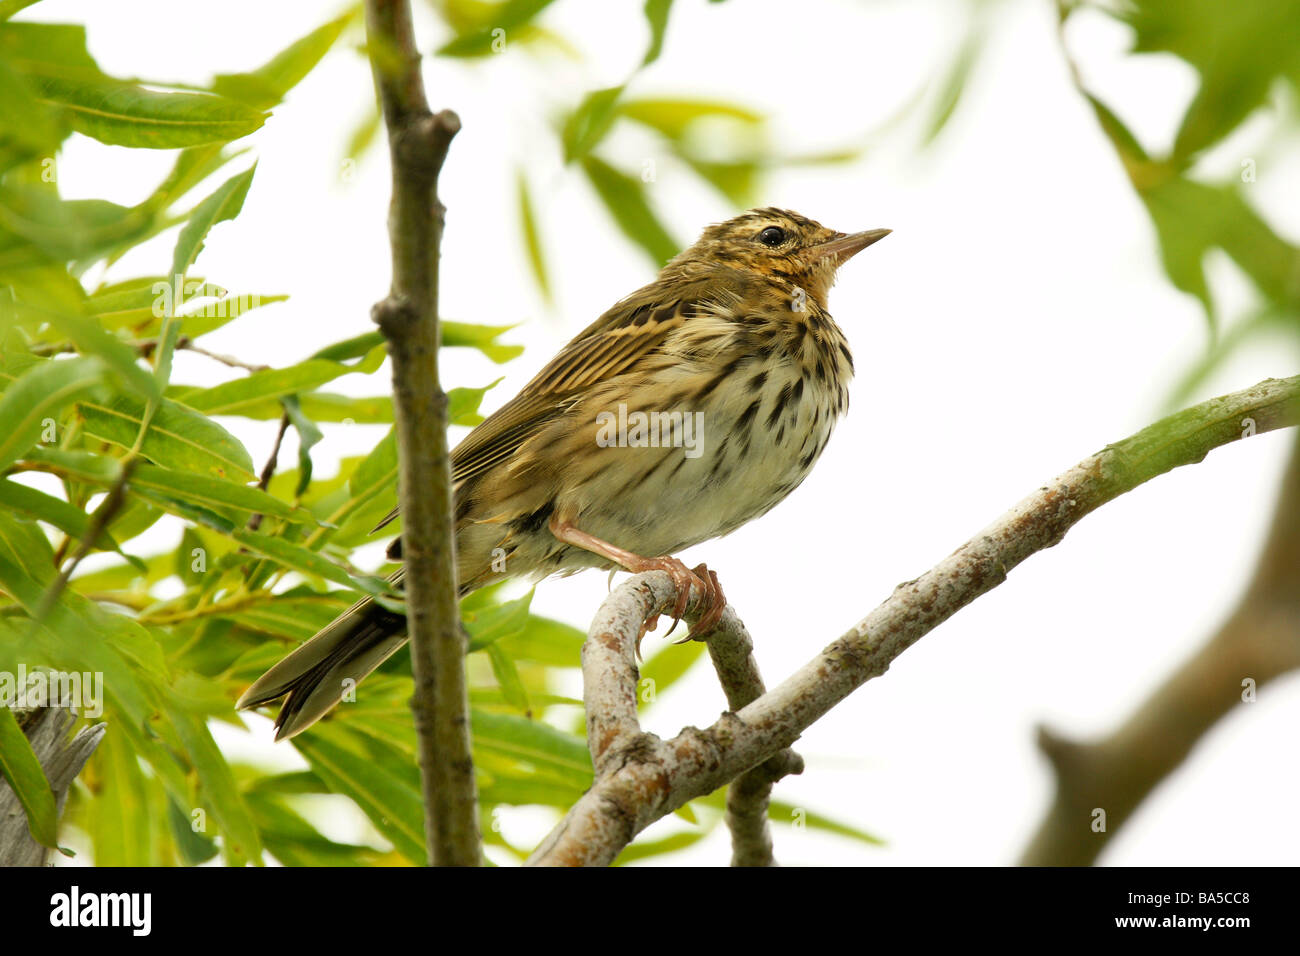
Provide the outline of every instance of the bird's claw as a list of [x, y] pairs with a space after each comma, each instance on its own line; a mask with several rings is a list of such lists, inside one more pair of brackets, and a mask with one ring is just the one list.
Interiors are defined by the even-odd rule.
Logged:
[[[663, 570], [671, 576], [676, 592], [676, 600], [672, 609], [673, 621], [664, 638], [670, 637], [682, 619], [690, 600], [692, 586], [698, 586], [704, 595], [702, 615], [686, 637], [676, 643], [681, 643], [701, 637], [716, 628], [726, 605], [726, 600], [716, 572], [709, 570], [703, 562], [694, 569], [687, 569], [683, 562], [673, 556], [662, 556], [648, 560], [639, 570]], [[640, 644], [646, 633], [657, 627], [659, 615], [655, 614], [643, 626], [637, 641], [637, 655], [640, 659]]]
[[707, 568], [706, 564], [702, 562], [692, 571], [705, 588], [705, 610], [692, 629], [690, 635], [691, 639], [702, 637], [716, 628], [726, 607], [726, 598], [719, 580], [717, 573]]

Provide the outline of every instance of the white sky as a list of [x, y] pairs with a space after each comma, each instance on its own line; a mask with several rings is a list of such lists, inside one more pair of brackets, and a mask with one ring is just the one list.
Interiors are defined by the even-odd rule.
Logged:
[[[1206, 343], [1201, 307], [1162, 279], [1151, 224], [1063, 67], [1050, 4], [1020, 0], [995, 6], [990, 43], [955, 118], [935, 150], [918, 156], [915, 145], [930, 112], [914, 107], [855, 164], [772, 175], [758, 198], [847, 230], [887, 226], [896, 232], [845, 268], [830, 307], [851, 340], [858, 369], [850, 411], [811, 478], [767, 518], [681, 556], [714, 567], [754, 636], [763, 673], [772, 686], [887, 597], [1056, 473], [1156, 418], [1170, 387]], [[1149, 484], [1083, 521], [1057, 548], [1028, 560], [1006, 583], [927, 637], [802, 738], [808, 771], [777, 786], [778, 798], [852, 822], [889, 840], [884, 850], [777, 827], [777, 855], [784, 864], [1001, 864], [1015, 861], [1051, 797], [1051, 778], [1032, 741], [1038, 721], [1077, 736], [1107, 732], [1213, 631], [1236, 599], [1262, 539], [1290, 436], [1258, 436]], [[511, 338], [529, 346], [485, 408], [504, 402], [570, 336], [620, 297], [653, 278], [644, 256], [616, 235], [579, 175], [564, 168], [546, 126], [586, 90], [623, 81], [645, 47], [639, 4], [559, 0], [542, 21], [574, 42], [587, 59], [538, 63], [515, 51], [482, 63], [434, 59], [425, 71], [433, 104], [457, 109], [464, 123], [442, 176], [448, 223], [442, 272], [444, 316], [496, 324], [524, 322]], [[292, 295], [210, 337], [208, 347], [272, 365], [291, 365], [322, 345], [369, 329], [368, 308], [388, 287], [386, 155], [375, 150], [343, 181], [342, 144], [373, 94], [365, 62], [350, 54], [331, 56], [251, 140], [261, 163], [242, 216], [212, 233], [196, 272], [237, 292]], [[662, 59], [636, 79], [633, 92], [735, 100], [771, 114], [775, 141], [794, 154], [856, 144], [939, 76], [958, 45], [968, 6], [953, 0], [803, 3], [678, 1]], [[1293, 676], [1266, 688], [1212, 732], [1102, 857], [1109, 864], [1292, 864], [1300, 846], [1294, 731], [1300, 715], [1300, 685]], [[332, 3], [45, 0], [22, 18], [87, 22], [92, 51], [109, 73], [194, 82], [253, 67], [340, 9]], [[1155, 151], [1170, 143], [1196, 77], [1171, 57], [1127, 58], [1127, 31], [1096, 15], [1069, 34], [1086, 78]], [[74, 137], [59, 165], [64, 194], [137, 202], [162, 176], [172, 156], [110, 148]], [[1209, 161], [1223, 173], [1256, 156], [1261, 168], [1250, 197], [1286, 235], [1300, 234], [1295, 141], [1263, 152], [1268, 120], [1257, 118]], [[680, 242], [737, 211], [663, 160], [652, 198]], [[559, 306], [548, 314], [528, 274], [515, 216], [513, 166], [523, 160], [536, 187]], [[724, 703], [707, 664], [660, 702], [647, 728], [663, 735], [714, 721]], [[1296, 348], [1281, 340], [1248, 348], [1214, 376], [1198, 399], [1297, 371]], [[606, 590], [602, 574], [543, 582], [533, 609], [584, 626]], [[367, 451], [383, 429], [328, 425], [318, 462]], [[1251, 303], [1249, 286], [1226, 258], [1211, 259], [1211, 273], [1229, 321]], [[443, 358], [449, 384], [486, 384], [497, 368], [460, 349]], [[172, 235], [121, 262], [116, 278], [164, 271]], [[223, 746], [284, 758], [257, 717], [252, 737], [221, 731]], [[618, 136], [609, 152], [626, 169], [658, 156], [653, 141]], [[216, 382], [229, 372], [193, 355], [177, 356], [177, 381]], [[519, 811], [504, 818], [507, 835], [526, 843], [545, 832], [546, 815]], [[715, 865], [729, 858], [724, 827], [677, 860]], [[269, 451], [274, 424], [231, 423], [258, 461]], [[386, 375], [341, 380], [339, 389], [374, 395], [388, 385]], [[353, 819], [343, 814], [330, 829], [352, 837]], [[420, 37], [426, 51], [440, 39], [425, 21]], [[653, 838], [685, 825], [673, 819], [649, 830]]]

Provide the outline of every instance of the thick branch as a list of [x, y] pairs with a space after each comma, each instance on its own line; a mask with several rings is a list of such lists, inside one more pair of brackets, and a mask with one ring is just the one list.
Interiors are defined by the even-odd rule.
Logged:
[[[56, 815], [61, 818], [69, 788], [106, 733], [108, 725], [102, 722], [82, 729], [69, 739], [69, 731], [76, 721], [76, 713], [68, 706], [50, 705], [19, 715], [19, 721], [45, 773], [56, 800]], [[26, 815], [17, 797], [4, 778], [0, 776], [0, 867], [47, 865], [50, 851], [36, 843], [30, 835]]]
[[[895, 657], [962, 608], [1003, 581], [1009, 571], [1032, 554], [1058, 543], [1073, 524], [1101, 505], [1178, 466], [1198, 462], [1212, 449], [1250, 435], [1300, 423], [1300, 378], [1266, 382], [1175, 414], [1089, 457], [1031, 495], [920, 578], [899, 586], [883, 604], [775, 689], [704, 730], [689, 727], [673, 739], [629, 754], [620, 769], [598, 779], [532, 856], [533, 864], [607, 864], [639, 831], [691, 799], [710, 792], [792, 744], [805, 729], [867, 680], [884, 673]], [[666, 606], [673, 590], [665, 573], [639, 576], [645, 583], [661, 577], [665, 597], [652, 612]], [[630, 601], [634, 579], [612, 593], [606, 604]]]
[[[627, 585], [626, 600], [604, 602], [593, 620], [582, 653], [588, 743], [598, 778], [617, 771], [633, 755], [651, 753], [658, 739], [642, 733], [637, 714], [638, 671], [635, 658], [635, 641], [628, 638], [640, 634], [641, 625], [666, 602], [671, 603], [673, 591], [665, 575], [633, 578]], [[774, 866], [767, 814], [772, 784], [787, 774], [802, 772], [803, 760], [791, 751], [785, 751], [740, 776], [728, 790], [727, 819], [733, 841], [733, 866]], [[707, 638], [708, 648], [731, 710], [738, 710], [764, 694], [764, 686], [752, 653], [752, 640], [740, 619], [728, 607], [716, 629]]]
[[437, 196], [437, 178], [460, 120], [448, 110], [432, 115], [427, 106], [408, 0], [366, 0], [368, 46], [378, 94], [387, 127], [393, 171], [389, 227], [393, 265], [391, 294], [375, 306], [374, 317], [387, 339], [393, 368], [395, 417], [400, 463], [400, 505], [404, 519], [402, 545], [408, 623], [415, 688], [412, 704], [419, 743], [430, 864], [475, 866], [481, 861], [476, 788], [471, 754], [463, 635], [459, 624], [447, 431], [447, 398], [438, 381], [438, 264], [445, 212]]
[[[1300, 443], [1296, 444], [1286, 473], [1269, 537], [1245, 595], [1217, 633], [1194, 655], [1186, 661], [1110, 736], [1092, 743], [1073, 742], [1040, 728], [1039, 743], [1055, 768], [1057, 788], [1053, 803], [1021, 860], [1024, 865], [1091, 865], [1150, 792], [1183, 762], [1200, 738], [1222, 717], [1254, 696], [1254, 689], [1300, 666]], [[1106, 811], [1106, 829], [1093, 831], [1094, 809]]]

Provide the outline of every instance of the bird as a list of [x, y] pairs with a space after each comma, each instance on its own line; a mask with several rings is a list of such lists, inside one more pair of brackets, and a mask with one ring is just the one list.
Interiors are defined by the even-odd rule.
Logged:
[[[517, 395], [475, 427], [451, 453], [458, 592], [461, 596], [507, 578], [540, 578], [584, 570], [668, 571], [677, 589], [674, 628], [686, 609], [693, 584], [704, 594], [692, 638], [714, 629], [726, 604], [720, 580], [704, 563], [690, 570], [673, 554], [731, 532], [776, 506], [806, 478], [848, 406], [853, 363], [846, 337], [827, 310], [827, 296], [841, 265], [891, 231], [838, 232], [790, 210], [766, 206], [706, 227], [696, 242], [666, 263], [654, 281], [620, 300], [569, 342]], [[238, 700], [237, 709], [255, 708], [285, 698], [276, 718], [276, 740], [293, 738], [329, 712], [344, 695], [406, 642], [405, 616], [366, 597], [259, 677]], [[400, 559], [400, 537], [389, 549], [390, 558]], [[389, 580], [400, 589], [404, 572], [400, 567]], [[394, 509], [375, 530], [396, 518]]]

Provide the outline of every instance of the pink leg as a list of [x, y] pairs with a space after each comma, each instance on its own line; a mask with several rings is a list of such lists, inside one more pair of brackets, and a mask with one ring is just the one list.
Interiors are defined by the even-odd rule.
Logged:
[[[689, 600], [692, 585], [698, 585], [704, 594], [703, 613], [692, 632], [692, 636], [701, 636], [715, 628], [725, 607], [725, 598], [716, 574], [702, 564], [692, 571], [678, 559], [672, 556], [646, 557], [628, 551], [580, 530], [572, 524], [553, 515], [548, 525], [550, 532], [560, 541], [601, 556], [634, 573], [655, 570], [664, 570], [671, 576], [677, 592], [673, 624], [668, 633], [672, 633], [685, 611]], [[644, 628], [637, 642], [638, 658], [640, 641], [645, 632]], [[645, 625], [647, 629], [657, 620], [657, 616]]]

